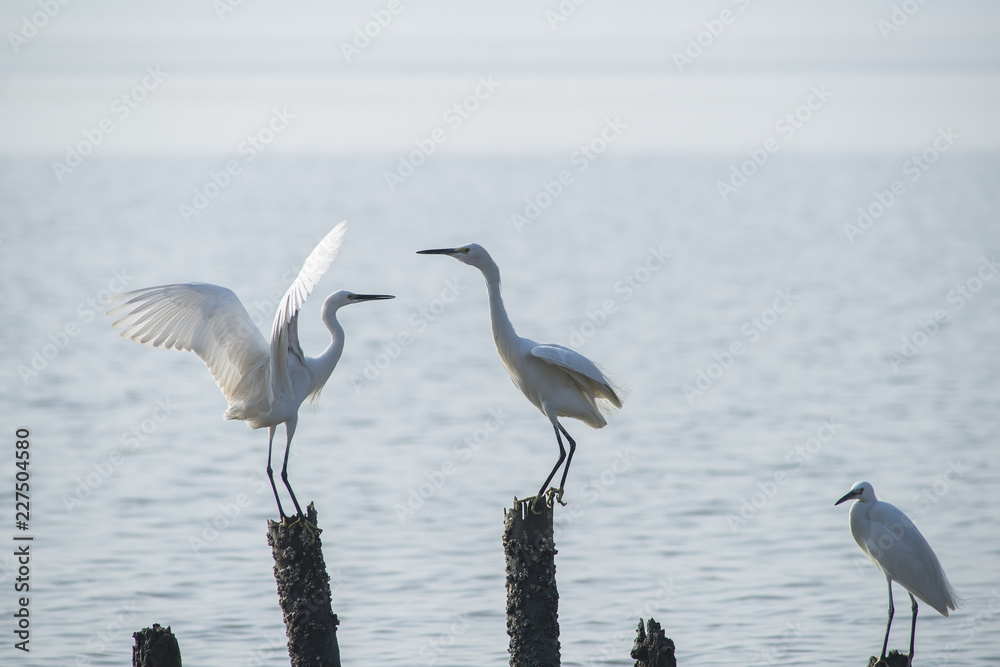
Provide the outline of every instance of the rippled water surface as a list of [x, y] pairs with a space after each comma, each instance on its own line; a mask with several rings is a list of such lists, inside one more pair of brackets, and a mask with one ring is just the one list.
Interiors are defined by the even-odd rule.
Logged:
[[[881, 647], [886, 587], [849, 536], [847, 507], [832, 504], [860, 478], [910, 515], [934, 547], [965, 603], [950, 619], [922, 608], [916, 650], [923, 664], [987, 664], [1000, 661], [1000, 383], [1000, 280], [989, 263], [1000, 249], [998, 158], [947, 155], [850, 243], [844, 228], [899, 172], [903, 159], [787, 156], [774, 160], [724, 204], [715, 190], [730, 164], [708, 157], [605, 157], [527, 225], [510, 221], [567, 164], [564, 158], [435, 157], [391, 195], [382, 180], [395, 158], [261, 158], [187, 224], [178, 209], [219, 165], [210, 158], [93, 160], [57, 186], [47, 163], [7, 160], [0, 179], [0, 273], [4, 407], [3, 544], [12, 545], [12, 432], [18, 424], [32, 431], [32, 653], [12, 658], [13, 558], [1, 557], [2, 664], [129, 665], [132, 632], [155, 622], [173, 626], [186, 664], [224, 666], [288, 664], [264, 524], [277, 513], [263, 476], [267, 433], [221, 420], [226, 403], [196, 356], [141, 347], [118, 338], [100, 303], [116, 290], [169, 282], [206, 281], [232, 287], [267, 331], [279, 295], [316, 241], [343, 217], [351, 224], [342, 253], [299, 320], [303, 346], [315, 355], [327, 344], [318, 306], [334, 289], [396, 294], [398, 299], [344, 310], [347, 348], [316, 409], [302, 408], [289, 474], [300, 498], [318, 506], [344, 665], [506, 665], [502, 509], [539, 485], [558, 454], [549, 425], [509, 382], [491, 343], [485, 286], [477, 271], [444, 257], [419, 257], [414, 250], [478, 241], [488, 248], [501, 267], [509, 312], [520, 335], [575, 345], [629, 387], [625, 409], [601, 432], [567, 421], [580, 446], [556, 521], [563, 665], [627, 664], [637, 618], [654, 615], [677, 645], [680, 665], [861, 664]], [[909, 622], [905, 592], [897, 588], [897, 624], [889, 645], [905, 648]]]

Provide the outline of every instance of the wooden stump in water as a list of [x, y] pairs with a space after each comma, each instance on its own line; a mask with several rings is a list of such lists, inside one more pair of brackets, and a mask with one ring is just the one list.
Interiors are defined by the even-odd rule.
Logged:
[[507, 614], [507, 630], [510, 637], [509, 650], [511, 667], [558, 667], [560, 663], [560, 652], [558, 614], [558, 593], [556, 585], [554, 557], [556, 553], [553, 534], [553, 509], [539, 502], [540, 515], [531, 513], [530, 501], [515, 502], [513, 508], [505, 511], [503, 542], [506, 560]]
[[645, 628], [640, 617], [635, 643], [630, 655], [636, 660], [635, 667], [676, 667], [675, 646], [672, 640], [666, 637], [659, 623], [650, 617]]
[[145, 628], [133, 634], [135, 645], [133, 649], [133, 667], [182, 667], [181, 658], [178, 643], [169, 626], [165, 628], [155, 623], [151, 628]]
[[[286, 522], [268, 521], [268, 543], [271, 547], [275, 563], [274, 572], [288, 639], [288, 648], [292, 667], [341, 667], [336, 631], [339, 620], [332, 610], [329, 578], [322, 552], [318, 528], [310, 528], [293, 518]], [[317, 514], [314, 506], [311, 502], [307, 509], [306, 518], [313, 526], [317, 526]]]
[[870, 657], [867, 667], [910, 667], [908, 656], [895, 650], [890, 650], [884, 662], [880, 661], [879, 657], [875, 656]]

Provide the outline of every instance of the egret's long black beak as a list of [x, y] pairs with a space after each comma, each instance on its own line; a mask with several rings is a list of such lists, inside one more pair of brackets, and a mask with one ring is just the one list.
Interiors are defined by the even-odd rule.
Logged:
[[449, 255], [456, 254], [460, 251], [456, 248], [442, 248], [440, 249], [432, 249], [417, 251], [417, 254], [436, 254]]
[[392, 299], [396, 297], [392, 295], [379, 295], [357, 294], [352, 294], [349, 298], [356, 301], [381, 300]]
[[862, 491], [852, 489], [835, 503], [835, 506], [860, 495]]

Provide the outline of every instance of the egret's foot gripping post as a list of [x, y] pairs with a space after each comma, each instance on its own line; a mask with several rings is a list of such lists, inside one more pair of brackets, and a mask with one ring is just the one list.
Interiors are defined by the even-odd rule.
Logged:
[[562, 500], [564, 492], [563, 487], [555, 488], [550, 487], [546, 493], [547, 505], [553, 508], [556, 502], [563, 506], [568, 504]]
[[286, 517], [280, 522], [290, 528], [300, 524], [304, 530], [309, 536], [311, 542], [315, 542], [323, 531], [315, 524], [305, 517], [305, 515], [299, 514], [293, 519], [290, 517]]

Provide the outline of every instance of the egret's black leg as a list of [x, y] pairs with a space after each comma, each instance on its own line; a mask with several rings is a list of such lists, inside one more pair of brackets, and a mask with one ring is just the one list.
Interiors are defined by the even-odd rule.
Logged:
[[885, 661], [888, 640], [892, 619], [894, 614], [893, 595], [892, 597], [891, 579], [887, 578], [889, 598], [888, 619], [885, 637], [882, 649], [881, 658], [881, 662]]
[[304, 515], [301, 509], [294, 493], [288, 481], [287, 474], [287, 467], [291, 441], [295, 426], [292, 422], [286, 423], [287, 441], [281, 473], [281, 478], [285, 486], [289, 493], [297, 512], [298, 516], [304, 519]]
[[559, 499], [561, 503], [562, 492], [564, 488], [569, 468], [576, 448], [576, 444], [572, 437], [568, 433], [560, 424], [559, 428], [569, 443], [570, 448], [567, 460], [566, 461], [558, 491]]
[[908, 658], [908, 662], [912, 665], [912, 660], [914, 653], [914, 647], [915, 627], [918, 610], [918, 606], [914, 596], [910, 593], [912, 617], [910, 646]]
[[558, 428], [554, 427], [560, 452], [559, 458], [556, 464], [544, 482], [535, 500], [532, 504], [532, 510], [539, 498], [543, 498], [547, 487], [566, 457], [566, 452], [564, 448]]
[[266, 470], [279, 511], [280, 519], [283, 520], [287, 517], [283, 511], [273, 477], [273, 470], [271, 465], [272, 445], [276, 429], [276, 427], [270, 427], [269, 432], [269, 436], [268, 457]]

